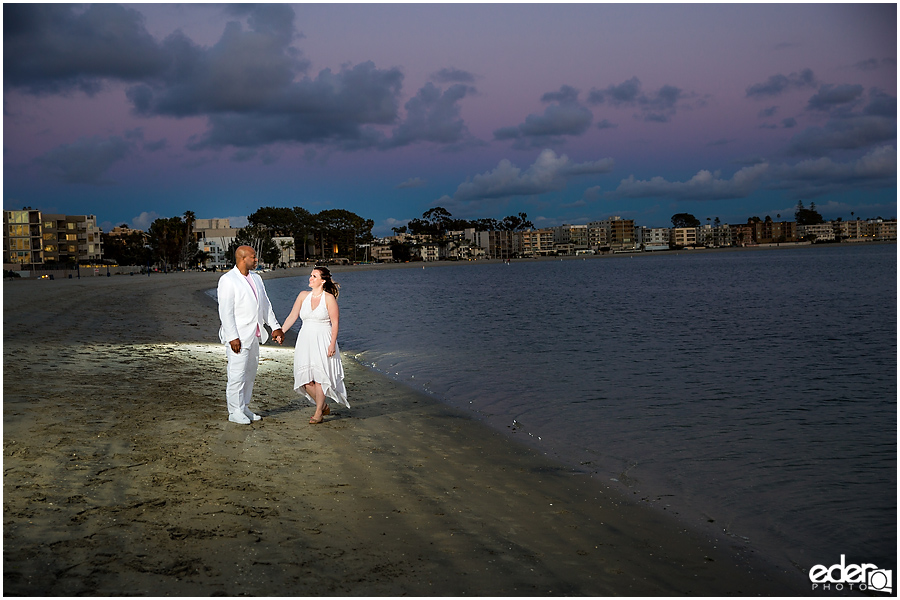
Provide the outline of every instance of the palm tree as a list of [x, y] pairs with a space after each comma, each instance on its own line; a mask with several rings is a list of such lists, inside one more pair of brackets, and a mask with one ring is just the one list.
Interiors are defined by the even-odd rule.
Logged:
[[185, 268], [187, 268], [190, 258], [191, 243], [193, 241], [193, 225], [195, 221], [195, 213], [189, 210], [184, 213], [184, 237], [182, 241], [181, 261]]

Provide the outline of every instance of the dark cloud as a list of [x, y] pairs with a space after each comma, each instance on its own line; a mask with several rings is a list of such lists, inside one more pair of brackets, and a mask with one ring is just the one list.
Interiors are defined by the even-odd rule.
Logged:
[[613, 106], [617, 107], [622, 106], [631, 106], [636, 104], [640, 95], [641, 89], [641, 83], [636, 76], [618, 85], [610, 85], [604, 90], [598, 90], [594, 89], [589, 93], [587, 101], [591, 104], [601, 104], [608, 103]]
[[798, 123], [797, 123], [796, 119], [792, 117], [789, 117], [782, 120], [782, 126], [785, 128], [791, 128], [796, 127]]
[[[201, 48], [180, 32], [172, 33], [162, 44], [171, 58], [169, 68], [159, 76], [128, 90], [128, 96], [138, 114], [182, 117], [227, 112], [271, 111], [291, 100], [292, 85], [296, 76], [307, 68], [307, 64], [289, 47], [290, 37], [265, 33], [271, 28], [264, 25], [264, 31], [252, 30], [245, 31], [240, 23], [234, 21], [228, 23], [220, 40], [210, 48]], [[250, 22], [259, 24], [260, 20], [251, 19]]]
[[872, 150], [859, 159], [843, 163], [836, 162], [826, 157], [805, 160], [791, 166], [783, 165], [773, 170], [773, 181], [769, 188], [790, 190], [795, 198], [811, 198], [830, 193], [867, 188], [877, 189], [895, 187], [897, 174], [897, 149], [889, 145], [885, 145]]
[[105, 173], [116, 163], [126, 158], [132, 151], [132, 144], [121, 137], [115, 136], [105, 139], [94, 137], [84, 137], [71, 144], [62, 144], [34, 160], [38, 165], [53, 177], [65, 183], [96, 185], [108, 185], [116, 182], [104, 178]]
[[469, 84], [475, 82], [475, 76], [472, 74], [466, 71], [454, 68], [444, 68], [432, 74], [431, 78], [440, 83], [462, 83]]
[[379, 70], [369, 62], [335, 73], [327, 69], [320, 72], [316, 79], [304, 78], [301, 82], [290, 83], [257, 104], [255, 110], [219, 110], [208, 112], [209, 129], [204, 136], [189, 147], [196, 149], [208, 147], [217, 148], [229, 145], [239, 147], [263, 145], [278, 142], [324, 143], [339, 142], [349, 149], [356, 147], [370, 147], [381, 143], [383, 136], [365, 126], [375, 124], [384, 125], [393, 123], [398, 119], [397, 102], [403, 77], [399, 70]]
[[832, 85], [828, 84], [821, 87], [817, 93], [810, 98], [807, 107], [808, 110], [824, 111], [830, 111], [836, 108], [842, 107], [855, 102], [862, 96], [864, 90], [862, 85], [852, 85], [848, 84], [840, 85]]
[[793, 156], [825, 156], [836, 150], [853, 150], [897, 140], [896, 119], [873, 115], [860, 115], [838, 119], [832, 119], [824, 127], [811, 127], [796, 135], [789, 142], [787, 154]]
[[616, 128], [619, 126], [611, 122], [607, 119], [603, 119], [597, 123], [597, 129], [609, 129]]
[[168, 147], [168, 142], [166, 138], [163, 138], [159, 140], [154, 142], [145, 142], [142, 146], [143, 150], [147, 152], [155, 152], [159, 151]]
[[[371, 61], [308, 75], [309, 63], [291, 44], [297, 39], [294, 11], [290, 5], [236, 4], [221, 7], [236, 19], [227, 23], [219, 40], [211, 47], [201, 47], [178, 30], [158, 44], [146, 30], [141, 15], [128, 7], [100, 4], [81, 9], [68, 5], [4, 5], [4, 52], [6, 84], [30, 92], [57, 93], [78, 89], [94, 93], [107, 80], [133, 83], [125, 92], [135, 114], [147, 117], [207, 117], [207, 132], [189, 142], [189, 149], [234, 147], [241, 149], [276, 143], [330, 144], [346, 150], [375, 147], [392, 148], [425, 141], [452, 147], [475, 142], [461, 117], [459, 102], [475, 89], [457, 82], [444, 92], [429, 83], [406, 104], [406, 117], [402, 120], [399, 112], [403, 75], [398, 68], [378, 69]], [[435, 76], [442, 81], [473, 81], [474, 75], [457, 69], [442, 69]], [[251, 153], [238, 152], [232, 159], [243, 160]], [[380, 128], [393, 126], [390, 139]]]
[[807, 68], [797, 73], [792, 73], [787, 76], [780, 74], [771, 76], [766, 82], [751, 85], [746, 90], [746, 96], [749, 98], [754, 98], [758, 99], [777, 96], [788, 91], [797, 89], [814, 88], [817, 84], [812, 70]]
[[778, 107], [776, 106], [773, 106], [766, 108], [759, 111], [758, 116], [762, 118], [769, 118], [775, 115], [777, 111]]
[[870, 71], [882, 68], [896, 69], [897, 64], [895, 58], [883, 58], [881, 59], [871, 58], [866, 60], [860, 61], [855, 64], [855, 67], [863, 71]]
[[399, 147], [422, 141], [444, 144], [455, 144], [474, 141], [459, 113], [461, 109], [459, 102], [469, 94], [474, 92], [474, 88], [463, 84], [454, 84], [444, 92], [429, 82], [412, 98], [406, 104], [406, 119], [395, 128], [390, 139], [384, 143], [384, 147]]
[[527, 116], [524, 123], [517, 126], [500, 128], [494, 131], [494, 139], [499, 140], [513, 139], [525, 142], [518, 145], [519, 148], [543, 146], [552, 143], [562, 143], [561, 136], [579, 136], [589, 129], [593, 116], [592, 112], [578, 102], [579, 92], [570, 86], [563, 85], [559, 91], [545, 93], [541, 98], [542, 102], [551, 103], [542, 114], [532, 114]]
[[541, 102], [547, 103], [552, 102], [556, 102], [566, 104], [576, 103], [578, 100], [579, 91], [571, 86], [563, 85], [559, 91], [545, 93], [541, 98]]
[[895, 118], [897, 114], [897, 101], [896, 97], [892, 96], [877, 89], [872, 89], [869, 94], [870, 102], [863, 110], [864, 114], [869, 115], [883, 116], [889, 118]]
[[92, 95], [102, 89], [103, 81], [109, 79], [134, 82], [157, 76], [169, 67], [171, 57], [145, 29], [142, 16], [133, 9], [113, 4], [93, 4], [82, 10], [75, 5], [63, 4], [25, 4], [3, 3], [4, 24], [4, 86], [34, 94], [65, 93], [78, 90]]
[[633, 175], [621, 181], [617, 189], [611, 195], [626, 198], [667, 198], [677, 200], [707, 201], [745, 198], [758, 189], [769, 167], [768, 162], [741, 168], [731, 179], [724, 179], [718, 174], [703, 169], [687, 182], [669, 181], [662, 177], [654, 177], [648, 180], [637, 180]]
[[544, 149], [533, 164], [524, 171], [507, 159], [503, 159], [494, 170], [477, 175], [459, 185], [453, 196], [445, 196], [438, 200], [437, 204], [442, 206], [467, 207], [483, 201], [507, 199], [518, 196], [536, 196], [565, 188], [571, 177], [611, 172], [614, 164], [612, 159], [603, 159], [589, 162], [573, 164], [566, 155], [559, 156], [551, 150]]
[[[606, 104], [617, 108], [624, 107], [634, 107], [640, 109], [642, 119], [647, 122], [666, 123], [675, 115], [679, 105], [688, 106], [688, 102], [695, 100], [695, 95], [686, 93], [681, 89], [672, 85], [664, 85], [658, 91], [650, 93], [642, 93], [642, 84], [636, 76], [618, 85], [611, 85], [603, 90], [593, 89], [589, 92], [587, 100], [589, 104], [597, 105]], [[705, 101], [701, 100], [694, 103], [694, 107], [703, 105]]]

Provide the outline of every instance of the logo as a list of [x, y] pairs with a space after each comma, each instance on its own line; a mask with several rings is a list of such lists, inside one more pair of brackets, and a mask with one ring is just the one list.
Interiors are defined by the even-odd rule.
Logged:
[[843, 590], [846, 584], [850, 590], [866, 591], [864, 590], [876, 591], [893, 594], [892, 570], [879, 569], [875, 564], [847, 565], [845, 561], [845, 555], [841, 554], [840, 564], [835, 564], [828, 567], [821, 565], [814, 565], [809, 572], [809, 577], [812, 584], [812, 590], [833, 590]]

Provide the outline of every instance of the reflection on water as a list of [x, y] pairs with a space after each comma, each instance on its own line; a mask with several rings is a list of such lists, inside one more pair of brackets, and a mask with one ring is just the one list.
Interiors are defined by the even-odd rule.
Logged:
[[[472, 413], [488, 423], [604, 481], [610, 481], [691, 522], [724, 531], [805, 569], [814, 564], [833, 564], [841, 553], [887, 567], [896, 557], [896, 246], [875, 245], [546, 261], [341, 273], [341, 345], [358, 351], [362, 363]], [[278, 316], [286, 314], [306, 278], [266, 282]]]

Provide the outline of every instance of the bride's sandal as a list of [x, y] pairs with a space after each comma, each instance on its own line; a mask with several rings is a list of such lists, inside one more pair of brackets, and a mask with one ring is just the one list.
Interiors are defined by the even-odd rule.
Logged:
[[325, 404], [322, 413], [323, 417], [324, 415], [328, 415], [331, 413], [330, 408], [328, 404]]
[[309, 423], [312, 424], [320, 424], [324, 422], [324, 417], [320, 417], [317, 421], [314, 417], [310, 419]]

